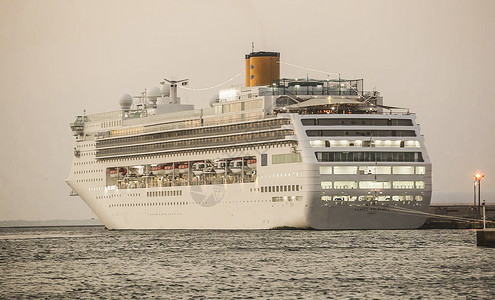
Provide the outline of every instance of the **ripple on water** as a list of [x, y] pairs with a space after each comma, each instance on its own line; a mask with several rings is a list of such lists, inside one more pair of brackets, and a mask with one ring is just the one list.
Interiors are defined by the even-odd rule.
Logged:
[[100, 227], [81, 228], [0, 229], [0, 298], [38, 297], [43, 298], [140, 298], [145, 297], [168, 298], [256, 299], [260, 298], [281, 299], [368, 298], [434, 298], [456, 299], [473, 298], [494, 298], [495, 262], [495, 249], [477, 248], [473, 231], [454, 230], [404, 231], [204, 231], [181, 230], [161, 231], [106, 231]]

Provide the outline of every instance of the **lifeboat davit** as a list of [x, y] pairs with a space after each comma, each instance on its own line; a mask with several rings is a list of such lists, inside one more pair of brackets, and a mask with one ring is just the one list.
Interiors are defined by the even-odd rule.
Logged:
[[217, 174], [221, 174], [225, 173], [227, 165], [227, 164], [226, 160], [219, 160], [214, 163], [214, 170]]
[[192, 170], [192, 171], [194, 174], [195, 175], [199, 175], [203, 174], [206, 166], [207, 165], [203, 162], [205, 161], [200, 161], [193, 163]]

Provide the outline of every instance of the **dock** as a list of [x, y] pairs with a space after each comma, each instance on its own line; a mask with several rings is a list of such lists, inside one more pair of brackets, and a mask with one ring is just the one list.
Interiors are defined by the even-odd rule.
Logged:
[[[429, 212], [432, 214], [450, 217], [469, 219], [475, 219], [480, 221], [461, 221], [453, 219], [434, 217], [429, 217], [421, 228], [422, 229], [483, 229], [483, 224], [480, 213], [477, 208], [470, 205], [431, 205]], [[495, 205], [486, 205], [486, 217], [487, 221], [495, 221]], [[495, 223], [487, 223], [487, 228], [495, 228]]]

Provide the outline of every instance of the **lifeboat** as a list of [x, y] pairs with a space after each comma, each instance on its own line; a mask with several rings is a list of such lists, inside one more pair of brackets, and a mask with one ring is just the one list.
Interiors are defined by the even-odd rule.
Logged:
[[172, 174], [174, 169], [174, 168], [173, 164], [168, 164], [164, 166], [164, 174]]
[[206, 164], [205, 165], [204, 161], [200, 161], [193, 163], [192, 170], [195, 176], [203, 174], [205, 170]]
[[116, 178], [120, 176], [121, 177], [125, 175], [126, 173], [126, 169], [122, 168], [111, 168], [109, 172], [111, 178]]
[[188, 171], [189, 166], [187, 162], [185, 163], [179, 163], [177, 168], [178, 172], [182, 174], [183, 173], [187, 173]]
[[217, 174], [221, 174], [225, 173], [225, 172], [227, 165], [227, 161], [222, 159], [214, 162], [214, 170]]
[[235, 159], [230, 162], [229, 167], [232, 172], [236, 174], [241, 172], [242, 170], [242, 165], [243, 161], [242, 158], [237, 158], [239, 159]]
[[161, 164], [162, 165], [153, 166], [152, 169], [153, 174], [160, 175], [166, 174], [165, 173], [165, 165]]
[[254, 158], [250, 159], [248, 159], [247, 162], [247, 166], [251, 169], [256, 169], [256, 166], [257, 160]]

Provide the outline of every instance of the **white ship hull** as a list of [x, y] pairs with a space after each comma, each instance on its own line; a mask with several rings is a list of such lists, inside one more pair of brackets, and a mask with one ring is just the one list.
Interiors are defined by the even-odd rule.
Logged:
[[[255, 182], [245, 183], [217, 184], [121, 189], [114, 186], [109, 187], [91, 182], [78, 183], [69, 177], [68, 183], [91, 208], [108, 229], [265, 229], [288, 228], [327, 230], [364, 229], [408, 229], [420, 227], [425, 221], [425, 217], [410, 213], [416, 211], [427, 212], [432, 194], [429, 189], [399, 191], [402, 193], [422, 194], [422, 201], [322, 201], [322, 195], [329, 192], [322, 189], [321, 182], [324, 177], [337, 177], [340, 175], [319, 175], [319, 167], [329, 165], [315, 162], [314, 150], [303, 137], [299, 142], [307, 147], [301, 147], [302, 159], [314, 159], [309, 163], [297, 163], [273, 165], [255, 168], [257, 175]], [[287, 145], [280, 147], [263, 147], [240, 151], [235, 153], [223, 152], [211, 153], [209, 157], [204, 155], [186, 155], [177, 160], [191, 161], [199, 159], [212, 159], [233, 156], [259, 156], [263, 152], [269, 156], [290, 152], [291, 148]], [[96, 162], [93, 155], [82, 159], [99, 165], [102, 177], [106, 168], [115, 167], [115, 162]], [[132, 162], [136, 164], [171, 163], [162, 159], [153, 158]], [[262, 186], [281, 186], [279, 190], [263, 191]], [[298, 186], [298, 191], [282, 191], [284, 186]], [[365, 194], [365, 191], [353, 190], [345, 193]], [[427, 174], [415, 177], [425, 180], [431, 179]], [[368, 174], [352, 176], [358, 178], [369, 178]], [[177, 174], [184, 174], [188, 170], [176, 169]], [[381, 175], [386, 179], [394, 175]], [[342, 163], [332, 163], [331, 165], [342, 165]], [[293, 116], [299, 123], [298, 116]], [[389, 195], [397, 192], [388, 191]], [[118, 162], [121, 166], [126, 163]], [[244, 172], [249, 173], [250, 169]]]
[[[181, 81], [168, 81], [170, 86], [149, 89], [137, 103], [127, 94], [121, 98], [121, 110], [86, 116], [78, 116], [71, 127], [77, 140], [72, 167], [67, 182], [73, 190], [72, 194], [78, 194], [109, 229], [271, 229], [276, 228], [325, 229], [407, 229], [420, 227], [425, 221], [424, 212], [428, 212], [432, 190], [431, 165], [418, 124], [408, 110], [395, 112], [393, 107], [383, 106], [383, 101], [378, 92], [364, 92], [362, 80], [329, 80], [269, 78], [268, 82], [261, 82], [260, 73], [268, 64], [272, 67], [266, 72], [278, 77], [278, 53], [254, 52], [246, 56], [247, 86], [222, 90], [210, 108], [195, 109], [190, 105], [182, 105], [177, 95], [177, 86]], [[114, 176], [115, 170], [121, 170], [120, 176]], [[268, 63], [253, 66], [263, 60]]]

